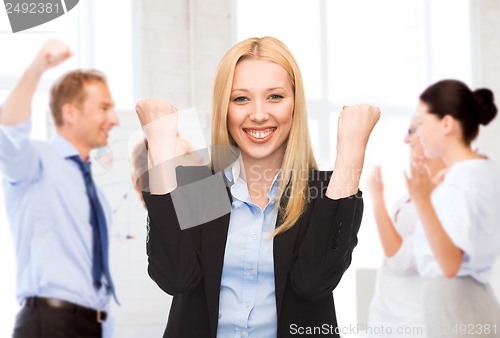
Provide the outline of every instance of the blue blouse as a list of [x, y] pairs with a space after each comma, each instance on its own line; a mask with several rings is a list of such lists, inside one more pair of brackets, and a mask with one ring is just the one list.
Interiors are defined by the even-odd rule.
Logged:
[[277, 337], [277, 318], [275, 292], [273, 246], [273, 239], [271, 235], [275, 228], [278, 209], [276, 203], [278, 192], [279, 172], [275, 177], [273, 182], [267, 194], [270, 202], [262, 209], [251, 201], [247, 184], [240, 176], [240, 165], [238, 161], [233, 166], [225, 171], [226, 176], [233, 184], [230, 189], [233, 198], [221, 282], [218, 328], [217, 333], [217, 338], [242, 337]]

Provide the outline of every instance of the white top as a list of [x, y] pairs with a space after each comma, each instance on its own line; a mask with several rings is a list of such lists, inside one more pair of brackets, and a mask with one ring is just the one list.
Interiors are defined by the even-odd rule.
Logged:
[[[439, 219], [446, 232], [453, 242], [464, 252], [463, 261], [457, 276], [470, 276], [482, 283], [487, 283], [490, 278], [493, 264], [500, 251], [500, 169], [492, 160], [472, 159], [457, 163], [449, 169], [443, 182], [432, 192], [432, 203]], [[444, 276], [428, 243], [423, 227], [420, 221], [415, 234], [415, 253], [418, 269], [421, 276], [426, 277]]]
[[[381, 269], [378, 273], [374, 296], [370, 305], [367, 336], [380, 338], [387, 337], [395, 337], [398, 330], [406, 330], [406, 337], [424, 337], [424, 322], [421, 289], [422, 291], [422, 281], [419, 277], [413, 252], [414, 232], [416, 228], [418, 215], [414, 205], [407, 196], [403, 196], [396, 204], [392, 216], [392, 220], [397, 231], [402, 238], [402, 245], [394, 256], [385, 258]], [[385, 331], [381, 331], [384, 326]]]
[[397, 232], [402, 238], [402, 244], [398, 251], [391, 257], [385, 257], [382, 268], [382, 271], [394, 276], [418, 276], [418, 273], [413, 252], [413, 236], [417, 223], [418, 214], [414, 204], [410, 200], [408, 194], [399, 199], [395, 206], [393, 211], [392, 220]]

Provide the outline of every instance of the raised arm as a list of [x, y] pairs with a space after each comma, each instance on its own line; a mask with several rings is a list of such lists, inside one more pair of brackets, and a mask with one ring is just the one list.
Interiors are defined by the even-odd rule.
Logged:
[[369, 191], [372, 199], [372, 203], [375, 219], [384, 253], [386, 257], [391, 257], [395, 255], [402, 245], [402, 239], [395, 227], [390, 217], [385, 203], [384, 194], [384, 188], [380, 166], [376, 166], [373, 170], [369, 178], [368, 183]]
[[332, 199], [338, 199], [354, 195], [358, 190], [359, 182], [363, 166], [366, 147], [369, 137], [380, 116], [380, 108], [364, 104], [345, 107], [340, 114], [338, 123], [337, 146], [337, 155], [333, 173], [327, 189], [326, 196]]
[[172, 191], [177, 186], [175, 168], [175, 151], [177, 139], [177, 111], [175, 107], [169, 104], [156, 99], [146, 99], [138, 102], [136, 106], [136, 111], [148, 143], [148, 154], [149, 186], [150, 193], [154, 195], [161, 195]]
[[33, 97], [38, 84], [44, 72], [60, 64], [73, 55], [73, 52], [64, 44], [57, 40], [49, 40], [43, 46], [33, 61], [25, 71], [17, 84], [2, 106], [0, 113], [0, 125], [17, 125], [27, 120], [31, 114], [31, 106]]
[[41, 77], [45, 71], [60, 64], [72, 55], [72, 53], [67, 46], [56, 40], [48, 40], [41, 49], [33, 61], [26, 70], [17, 84], [0, 109], [0, 171], [8, 182], [17, 185], [35, 180], [39, 171], [39, 158], [29, 138], [32, 125], [28, 122], [31, 115], [31, 105], [34, 94]]

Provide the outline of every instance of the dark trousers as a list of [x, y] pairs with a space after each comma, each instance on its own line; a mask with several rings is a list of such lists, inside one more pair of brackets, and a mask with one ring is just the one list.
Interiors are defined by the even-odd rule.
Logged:
[[73, 312], [65, 309], [37, 306], [24, 306], [18, 314], [16, 320], [13, 336], [13, 338], [102, 338], [102, 327], [100, 323], [92, 321]]

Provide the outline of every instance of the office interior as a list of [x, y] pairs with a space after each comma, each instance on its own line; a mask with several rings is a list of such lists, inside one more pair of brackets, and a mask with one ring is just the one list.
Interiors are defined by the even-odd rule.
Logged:
[[[68, 70], [76, 68], [96, 68], [106, 73], [121, 123], [112, 133], [108, 147], [94, 151], [92, 157], [100, 164], [93, 174], [110, 198], [114, 220], [111, 241], [111, 265], [121, 306], [113, 305], [112, 313], [115, 324], [115, 337], [161, 337], [167, 319], [171, 297], [160, 290], [147, 274], [147, 258], [145, 253], [146, 213], [132, 185], [129, 161], [131, 148], [141, 137], [140, 125], [134, 111], [135, 102], [142, 98], [158, 98], [176, 105], [185, 114], [179, 119], [181, 134], [200, 150], [209, 144], [209, 119], [212, 82], [218, 62], [227, 49], [242, 39], [255, 36], [273, 36], [283, 41], [291, 50], [301, 67], [308, 103], [309, 125], [316, 156], [321, 169], [332, 169], [334, 164], [338, 114], [344, 105], [368, 103], [381, 107], [382, 116], [370, 139], [360, 189], [365, 189], [367, 176], [374, 165], [381, 164], [386, 185], [387, 205], [392, 205], [406, 191], [403, 173], [408, 167], [408, 150], [403, 140], [420, 94], [427, 86], [441, 79], [453, 78], [463, 81], [473, 88], [488, 87], [500, 98], [500, 1], [495, 0], [200, 0], [85, 0], [60, 18], [24, 32], [12, 34], [5, 13], [0, 13], [0, 103], [4, 100], [43, 42], [50, 38], [62, 39], [76, 52], [72, 59], [46, 74], [39, 86], [33, 104], [33, 139], [49, 140], [55, 132], [48, 108], [48, 93], [54, 80]], [[352, 263], [334, 292], [339, 327], [366, 323], [368, 307], [373, 291], [376, 272], [382, 263], [383, 254], [367, 193], [364, 217]], [[10, 336], [18, 306], [15, 299], [16, 275], [14, 248], [4, 208], [3, 194], [0, 194], [0, 265], [2, 269], [0, 284], [0, 337]], [[500, 118], [481, 130], [474, 147], [496, 161], [500, 161]], [[492, 286], [500, 299], [500, 264], [496, 266]]]

